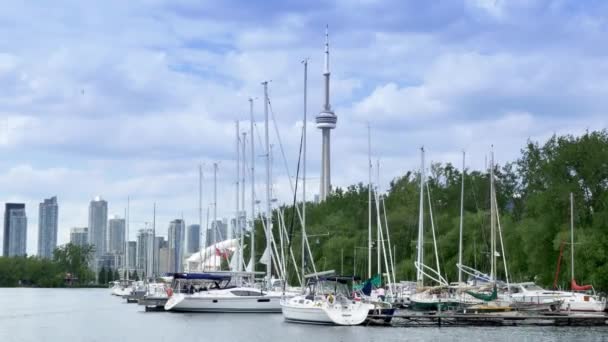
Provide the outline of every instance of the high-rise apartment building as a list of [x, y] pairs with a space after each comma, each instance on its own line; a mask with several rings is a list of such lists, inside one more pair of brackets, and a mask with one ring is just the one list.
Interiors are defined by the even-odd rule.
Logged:
[[39, 203], [38, 237], [38, 256], [45, 258], [52, 258], [53, 252], [57, 245], [58, 219], [58, 205], [56, 195]]
[[27, 233], [27, 219], [25, 209], [25, 204], [21, 203], [5, 203], [4, 224], [3, 256], [7, 257], [16, 256], [22, 256], [26, 255]]
[[[108, 216], [107, 212], [108, 210], [108, 205], [106, 201], [97, 196], [94, 200], [90, 202], [89, 211], [89, 221], [88, 232], [89, 244], [93, 245], [95, 249], [94, 255], [96, 260], [106, 253], [107, 246], [106, 245], [107, 224]], [[93, 265], [97, 265], [95, 261]]]

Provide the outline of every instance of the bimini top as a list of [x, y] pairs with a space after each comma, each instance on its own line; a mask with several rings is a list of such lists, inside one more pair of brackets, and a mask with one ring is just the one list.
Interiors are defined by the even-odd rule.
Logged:
[[221, 281], [228, 280], [232, 279], [230, 275], [222, 275], [207, 273], [174, 273], [173, 276], [174, 279], [178, 279], [199, 280], [206, 280]]
[[333, 276], [323, 276], [316, 279], [312, 279], [312, 280], [325, 281], [330, 281], [342, 283], [346, 283], [350, 281], [358, 281], [362, 279], [358, 276], [344, 276], [337, 275]]

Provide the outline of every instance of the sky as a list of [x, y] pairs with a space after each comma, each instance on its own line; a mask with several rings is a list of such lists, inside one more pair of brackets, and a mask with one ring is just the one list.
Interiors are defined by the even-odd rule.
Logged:
[[499, 164], [515, 160], [528, 139], [541, 142], [554, 134], [575, 134], [607, 128], [608, 54], [608, 1], [571, 1], [475, 0], [453, 1], [353, 0], [319, 1], [241, 1], [169, 0], [84, 2], [73, 0], [60, 0], [49, 2], [27, 1], [6, 3], [0, 13], [0, 164], [0, 202], [25, 202], [28, 218], [28, 254], [37, 253], [38, 203], [56, 194], [59, 204], [59, 244], [69, 242], [69, 228], [88, 226], [88, 204], [98, 194], [109, 202], [109, 213], [123, 216], [130, 197], [130, 238], [153, 219], [152, 208], [157, 205], [156, 228], [164, 236], [170, 220], [183, 217], [187, 224], [198, 223], [198, 164], [203, 167], [203, 226], [213, 199], [213, 163], [219, 163], [217, 217], [230, 217], [235, 212], [236, 120], [249, 137], [249, 97], [254, 98], [256, 191], [264, 201], [264, 134], [262, 81], [268, 80], [271, 108], [270, 139], [273, 149], [273, 192], [280, 203], [292, 198], [285, 165], [295, 174], [303, 119], [303, 59], [309, 58], [307, 129], [307, 197], [312, 198], [319, 188], [321, 137], [313, 118], [321, 110], [323, 89], [322, 73], [325, 26], [329, 26], [331, 66], [331, 104], [338, 118], [337, 128], [331, 132], [332, 185], [342, 187], [367, 180], [367, 123], [371, 128], [372, 158], [380, 162], [379, 187], [386, 191], [390, 180], [419, 167], [419, 148], [425, 146], [427, 161], [461, 165], [461, 151], [467, 151], [467, 168], [482, 168], [492, 145]]

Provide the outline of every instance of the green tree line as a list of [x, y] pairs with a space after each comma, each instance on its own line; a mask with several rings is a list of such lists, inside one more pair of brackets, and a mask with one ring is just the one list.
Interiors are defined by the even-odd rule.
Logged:
[[[575, 270], [578, 283], [591, 283], [599, 290], [608, 291], [608, 131], [585, 132], [582, 136], [554, 136], [543, 143], [528, 141], [517, 160], [501, 165], [495, 165], [495, 186], [509, 274], [511, 281], [534, 281], [545, 287], [552, 287], [561, 244], [565, 244], [558, 285], [568, 289], [571, 275], [569, 233], [570, 214], [569, 193], [574, 193], [575, 254]], [[333, 269], [343, 273], [367, 277], [368, 205], [367, 184], [355, 184], [344, 189], [336, 188], [324, 203], [308, 203], [306, 216], [309, 241], [317, 270]], [[411, 170], [392, 180], [385, 199], [388, 224], [398, 280], [415, 280], [416, 273], [414, 265], [418, 228], [420, 174], [418, 170]], [[441, 270], [449, 281], [457, 281], [457, 271], [461, 182], [461, 170], [451, 164], [434, 163], [427, 173], [437, 237]], [[489, 274], [490, 236], [490, 190], [488, 170], [476, 170], [466, 169], [465, 173], [464, 214], [464, 242], [463, 263]], [[292, 206], [288, 205], [278, 209], [284, 211], [286, 224], [292, 238], [292, 246], [296, 261], [300, 262], [300, 226]], [[425, 228], [425, 264], [435, 266], [435, 259], [431, 231]], [[265, 245], [263, 229], [258, 219], [256, 226], [256, 254], [259, 258]], [[289, 263], [290, 283], [296, 283], [295, 268]], [[504, 279], [503, 262], [500, 257], [498, 275]], [[278, 224], [275, 211], [273, 226], [276, 238], [278, 234]], [[372, 230], [375, 240], [376, 230], [376, 214], [374, 209]], [[377, 257], [374, 249], [372, 265], [375, 273]], [[425, 215], [425, 227], [430, 227], [428, 211]], [[258, 265], [256, 270], [263, 270], [264, 265]]]
[[95, 280], [95, 275], [89, 268], [89, 264], [91, 260], [94, 248], [88, 245], [80, 246], [69, 243], [58, 247], [54, 250], [52, 259], [41, 258], [34, 256], [0, 257], [0, 287], [30, 286], [45, 287], [81, 286], [88, 285]]

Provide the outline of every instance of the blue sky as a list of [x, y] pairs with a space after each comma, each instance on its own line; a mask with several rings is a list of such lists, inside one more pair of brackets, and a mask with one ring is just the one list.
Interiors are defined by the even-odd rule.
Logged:
[[[165, 233], [170, 219], [184, 216], [188, 224], [197, 221], [197, 164], [205, 163], [205, 189], [211, 189], [211, 164], [220, 161], [218, 212], [227, 217], [234, 211], [234, 120], [248, 126], [248, 96], [262, 98], [261, 80], [271, 80], [270, 96], [290, 167], [295, 168], [302, 117], [302, 59], [309, 56], [309, 196], [318, 191], [320, 134], [311, 121], [321, 107], [324, 28], [329, 23], [332, 73], [332, 103], [338, 118], [338, 128], [332, 132], [333, 184], [340, 187], [366, 179], [366, 122], [372, 124], [373, 156], [381, 161], [381, 186], [385, 189], [390, 179], [418, 166], [418, 147], [427, 146], [427, 160], [458, 163], [461, 149], [467, 150], [469, 167], [481, 167], [492, 143], [499, 163], [515, 159], [527, 139], [542, 140], [552, 135], [607, 128], [608, 59], [606, 43], [608, 4], [604, 1], [522, 1], [518, 0], [416, 1], [188, 1], [108, 1], [96, 3], [62, 0], [50, 2], [27, 2], [4, 4], [0, 17], [0, 113], [0, 185], [3, 201], [25, 201], [29, 219], [28, 252], [36, 252], [38, 202], [56, 194], [60, 203], [59, 243], [67, 242], [70, 228], [87, 224], [88, 202], [97, 194], [108, 200], [111, 213], [123, 214], [127, 196], [132, 196], [132, 234], [152, 219], [152, 203], [158, 202], [158, 231]], [[282, 161], [278, 157], [273, 169], [277, 198], [289, 199], [289, 188]], [[262, 119], [262, 103], [258, 99], [255, 106], [257, 121]], [[262, 159], [257, 156], [258, 180], [262, 179]], [[205, 191], [204, 207], [211, 201], [210, 192]]]

